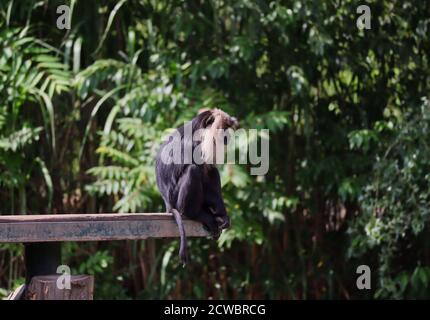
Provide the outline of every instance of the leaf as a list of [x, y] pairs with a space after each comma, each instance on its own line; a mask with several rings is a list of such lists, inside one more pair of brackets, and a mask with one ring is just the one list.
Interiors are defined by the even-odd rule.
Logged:
[[46, 109], [46, 113], [44, 113], [45, 123], [48, 123], [50, 127], [51, 133], [51, 145], [53, 149], [54, 153], [55, 151], [55, 127], [54, 110], [51, 99], [49, 97], [46, 93], [38, 89], [31, 88], [30, 91], [33, 95], [35, 95], [37, 99], [43, 101], [43, 103], [41, 103], [45, 108]]
[[94, 55], [95, 55], [99, 52], [102, 47], [105, 40], [115, 17], [118, 11], [121, 7], [127, 0], [120, 0], [115, 6], [111, 12], [109, 16], [107, 24], [100, 41], [98, 45], [98, 46], [93, 54]]
[[38, 165], [40, 166], [42, 173], [44, 179], [48, 190], [48, 211], [52, 211], [51, 210], [53, 195], [53, 185], [51, 177], [44, 161], [38, 157], [35, 160]]
[[116, 93], [125, 87], [123, 85], [113, 89], [104, 95], [97, 103], [94, 107], [91, 113], [90, 118], [86, 127], [86, 128], [83, 139], [80, 149], [78, 159], [81, 159], [86, 141], [88, 137], [90, 130], [92, 121], [97, 114], [98, 111], [105, 101], [111, 97]]

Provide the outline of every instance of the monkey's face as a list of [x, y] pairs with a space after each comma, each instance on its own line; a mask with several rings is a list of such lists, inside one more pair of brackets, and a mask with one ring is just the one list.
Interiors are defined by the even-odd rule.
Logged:
[[239, 121], [234, 117], [232, 117], [222, 110], [215, 108], [216, 109], [207, 110], [208, 115], [204, 123], [204, 130], [202, 142], [202, 151], [204, 159], [206, 163], [222, 163], [226, 149], [225, 146], [229, 143], [231, 131], [239, 128]]

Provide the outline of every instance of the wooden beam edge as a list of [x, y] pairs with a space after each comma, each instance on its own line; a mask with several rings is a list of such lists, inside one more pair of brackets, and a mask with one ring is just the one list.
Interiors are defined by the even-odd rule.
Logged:
[[[150, 220], [157, 219], [166, 220], [173, 219], [172, 213], [98, 213], [96, 214], [49, 214], [27, 215], [0, 215], [0, 223], [21, 222], [48, 222], [75, 221], [113, 221], [128, 220], [132, 221], [137, 220], [139, 221], [144, 220]], [[190, 219], [184, 218], [185, 221]]]

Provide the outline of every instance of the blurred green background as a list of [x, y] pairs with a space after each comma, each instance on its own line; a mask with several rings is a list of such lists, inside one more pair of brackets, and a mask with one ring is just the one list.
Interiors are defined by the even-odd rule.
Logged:
[[[0, 5], [0, 214], [122, 212], [160, 212], [165, 211], [154, 181], [153, 151], [166, 131], [192, 118], [201, 107], [218, 107], [237, 117], [245, 128], [270, 128], [270, 167], [265, 177], [250, 176], [248, 165], [221, 166], [223, 193], [233, 226], [216, 242], [206, 239], [189, 239], [190, 263], [183, 269], [177, 256], [178, 240], [154, 240], [67, 244], [63, 246], [64, 262], [72, 266], [72, 272], [95, 274], [97, 299], [238, 298], [308, 299], [430, 298], [430, 238], [429, 234], [430, 192], [430, 1], [341, 1], [149, 0], [109, 1], [1, 0]], [[24, 281], [23, 246], [0, 244], [0, 298]], [[372, 290], [356, 289], [356, 268], [364, 263], [372, 269]], [[58, 30], [56, 8], [62, 4], [71, 5], [71, 30]], [[358, 30], [356, 9], [361, 3], [371, 7], [371, 30]]]

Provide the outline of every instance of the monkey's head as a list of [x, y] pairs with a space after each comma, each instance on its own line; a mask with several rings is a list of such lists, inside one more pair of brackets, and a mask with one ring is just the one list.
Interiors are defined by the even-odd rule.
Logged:
[[231, 116], [222, 110], [217, 108], [211, 109], [207, 108], [199, 109], [199, 116], [202, 120], [202, 127], [204, 128], [221, 129], [226, 130], [230, 128], [234, 130], [239, 129], [239, 123], [236, 118]]
[[201, 138], [201, 147], [203, 158], [206, 163], [217, 163], [223, 155], [226, 148], [224, 147], [228, 144], [231, 131], [239, 129], [239, 124], [238, 120], [220, 109], [216, 108], [212, 109], [206, 109], [200, 110], [198, 117], [199, 129], [204, 129]]

